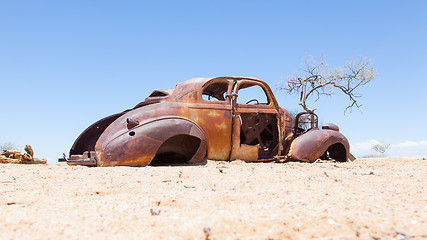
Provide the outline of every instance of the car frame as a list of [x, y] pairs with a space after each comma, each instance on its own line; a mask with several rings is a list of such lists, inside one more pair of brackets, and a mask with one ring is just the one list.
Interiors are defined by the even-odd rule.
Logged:
[[[194, 78], [177, 84], [174, 89], [159, 89], [152, 92], [145, 100], [131, 109], [107, 117], [98, 121], [83, 131], [73, 144], [68, 159], [65, 155], [58, 161], [64, 161], [71, 165], [102, 166], [136, 166], [180, 164], [204, 164], [208, 160], [231, 160], [240, 159], [246, 161], [299, 161], [312, 162], [319, 158], [326, 159], [332, 158], [338, 161], [347, 161], [350, 156], [348, 141], [335, 124], [324, 124], [320, 130], [317, 125], [317, 116], [313, 113], [301, 113], [294, 117], [286, 110], [279, 106], [269, 86], [260, 79], [249, 77], [217, 77], [215, 78]], [[263, 102], [258, 99], [241, 102], [244, 98], [244, 92], [254, 89], [265, 94]], [[299, 126], [305, 119], [310, 119], [308, 128], [304, 129]], [[245, 96], [251, 98], [250, 92]]]

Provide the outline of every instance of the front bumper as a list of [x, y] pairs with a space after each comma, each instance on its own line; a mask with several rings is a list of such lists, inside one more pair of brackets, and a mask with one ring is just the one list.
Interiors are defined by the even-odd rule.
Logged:
[[97, 162], [96, 153], [95, 151], [86, 151], [81, 155], [71, 155], [69, 159], [68, 160], [66, 156], [64, 153], [63, 158], [58, 158], [58, 162], [65, 162], [69, 165], [76, 165], [89, 166], [93, 166], [93, 167], [97, 166]]

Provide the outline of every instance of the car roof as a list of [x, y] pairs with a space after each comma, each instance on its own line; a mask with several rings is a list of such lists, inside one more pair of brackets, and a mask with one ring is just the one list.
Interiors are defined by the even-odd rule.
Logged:
[[232, 80], [238, 80], [236, 81], [243, 80], [251, 80], [259, 82], [264, 83], [263, 81], [257, 78], [252, 77], [236, 76], [224, 76], [226, 77], [222, 77], [204, 78], [193, 78], [183, 82], [178, 83], [177, 86], [180, 85], [198, 85], [202, 86], [206, 83], [213, 80], [219, 80], [223, 79]]
[[219, 80], [233, 80], [231, 81], [249, 80], [257, 82], [263, 85], [267, 85], [263, 81], [257, 78], [251, 77], [229, 76], [224, 77], [202, 78], [193, 78], [183, 82], [178, 83], [173, 91], [168, 98], [170, 101], [191, 102], [196, 101], [198, 92], [200, 92], [207, 83], [212, 81]]

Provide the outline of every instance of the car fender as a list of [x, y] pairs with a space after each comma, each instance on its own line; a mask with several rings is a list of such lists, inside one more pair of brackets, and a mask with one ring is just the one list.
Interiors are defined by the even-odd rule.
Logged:
[[292, 160], [308, 162], [313, 162], [322, 156], [332, 146], [336, 144], [340, 144], [344, 147], [345, 151], [345, 161], [349, 156], [349, 143], [347, 139], [344, 135], [339, 132], [335, 130], [325, 129], [313, 129], [309, 131], [293, 140], [291, 144], [287, 159]]
[[120, 165], [133, 166], [146, 166], [152, 161], [160, 147], [164, 142], [174, 136], [185, 135], [191, 136], [200, 139], [200, 144], [197, 150], [188, 163], [194, 163], [201, 162], [205, 160], [207, 145], [207, 139], [202, 129], [193, 122], [187, 119], [180, 117], [170, 116], [156, 119], [145, 123], [141, 125], [136, 124], [132, 124], [130, 129], [111, 140], [107, 142], [101, 142], [104, 138], [100, 138], [96, 145], [96, 151], [98, 162], [98, 166], [116, 166]]

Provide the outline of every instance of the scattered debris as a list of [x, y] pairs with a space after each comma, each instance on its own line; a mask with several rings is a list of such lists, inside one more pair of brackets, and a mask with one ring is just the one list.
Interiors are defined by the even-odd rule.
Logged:
[[225, 173], [224, 170], [225, 167], [216, 167], [220, 173]]
[[377, 235], [371, 235], [371, 238], [374, 240], [381, 240], [381, 237]]
[[333, 219], [329, 219], [327, 220], [328, 224], [332, 225], [336, 225], [336, 223]]
[[20, 151], [16, 150], [3, 150], [0, 154], [0, 163], [5, 163], [24, 164], [46, 164], [47, 160], [46, 159], [42, 159], [34, 158], [34, 152], [31, 146], [32, 145], [26, 145], [24, 149], [27, 153], [21, 153]]
[[361, 175], [375, 175], [373, 171], [368, 172], [370, 173], [361, 173]]
[[411, 238], [412, 236], [413, 235], [409, 233], [401, 230], [395, 230], [395, 233], [397, 237], [402, 236], [400, 237], [404, 237], [404, 239], [407, 238]]
[[359, 238], [361, 234], [360, 230], [361, 230], [360, 226], [356, 225], [354, 228], [356, 237]]
[[211, 232], [211, 228], [209, 227], [205, 227], [204, 226], [203, 231], [205, 235], [205, 240], [209, 240], [212, 233]]
[[161, 211], [159, 207], [153, 207], [155, 208], [152, 208], [151, 207], [150, 212], [152, 216], [156, 216], [160, 214]]

